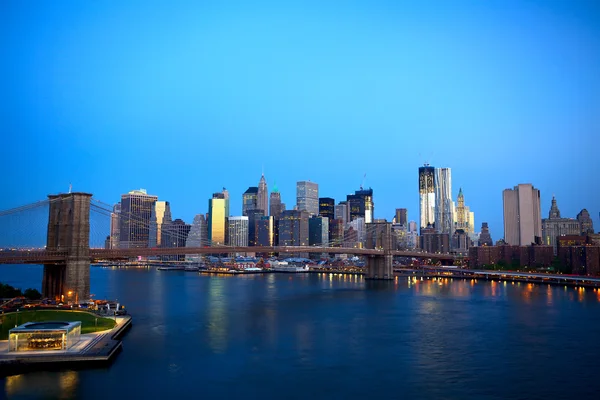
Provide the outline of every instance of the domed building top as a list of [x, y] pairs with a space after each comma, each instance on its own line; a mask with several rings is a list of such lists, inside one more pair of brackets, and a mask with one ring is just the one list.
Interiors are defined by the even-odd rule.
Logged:
[[553, 195], [551, 208], [549, 212], [549, 218], [552, 219], [556, 219], [561, 218], [560, 211], [557, 206], [557, 203], [555, 198]]

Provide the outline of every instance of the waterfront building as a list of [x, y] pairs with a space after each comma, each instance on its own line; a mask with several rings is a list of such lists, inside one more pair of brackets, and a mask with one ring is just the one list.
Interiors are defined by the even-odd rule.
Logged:
[[248, 224], [248, 230], [247, 232], [248, 236], [248, 240], [247, 242], [249, 246], [256, 246], [256, 225], [257, 221], [261, 219], [264, 215], [263, 211], [259, 209], [253, 210], [247, 210]]
[[110, 236], [109, 249], [119, 249], [120, 233], [120, 222], [121, 204], [120, 202], [114, 205], [113, 210], [111, 214], [110, 227]]
[[309, 246], [309, 229], [308, 225], [309, 215], [308, 211], [290, 210], [286, 210], [281, 213], [278, 226], [278, 232], [279, 246]]
[[469, 234], [461, 229], [457, 229], [452, 236], [451, 249], [458, 254], [467, 255], [470, 247], [471, 247], [471, 240]]
[[296, 206], [298, 211], [307, 211], [311, 215], [318, 215], [319, 211], [319, 207], [318, 184], [313, 182], [307, 181], [298, 181], [296, 188], [296, 200], [297, 198]]
[[232, 246], [241, 247], [247, 247], [249, 243], [248, 244], [249, 230], [249, 216], [232, 216], [227, 219], [228, 239], [228, 245]]
[[360, 218], [364, 219], [365, 223], [372, 223], [374, 220], [374, 212], [373, 191], [371, 188], [367, 189], [361, 189], [356, 191], [353, 195], [347, 195], [347, 202], [349, 217], [348, 223], [356, 219]]
[[436, 231], [439, 233], [444, 233], [451, 234], [455, 231], [453, 214], [454, 212], [454, 204], [452, 200], [451, 169], [449, 168], [435, 168], [434, 172], [435, 174], [434, 180], [435, 192], [435, 214], [434, 218]]
[[257, 209], [262, 210], [264, 216], [269, 212], [269, 198], [267, 185], [266, 180], [263, 173], [259, 182], [258, 188], [257, 199]]
[[224, 194], [222, 193], [214, 193], [212, 199], [209, 199], [208, 224], [208, 239], [211, 246], [222, 245], [226, 244], [226, 200]]
[[248, 216], [248, 211], [258, 209], [258, 187], [249, 187], [243, 195], [242, 204], [242, 216]]
[[407, 217], [407, 209], [405, 208], [397, 208], [395, 214], [395, 220], [396, 224], [403, 225], [401, 226], [408, 227], [407, 222], [408, 224]]
[[[181, 219], [175, 219], [174, 221], [165, 223], [162, 225], [161, 234], [161, 247], [166, 248], [173, 248], [186, 247], [187, 238], [191, 229], [191, 225], [187, 224]], [[162, 260], [175, 260], [180, 261], [185, 259], [185, 255], [162, 256]]]
[[170, 205], [168, 201], [156, 201], [152, 209], [149, 236], [149, 247], [160, 247], [162, 242], [162, 230], [163, 226], [170, 224], [172, 222], [172, 218], [170, 209]]
[[275, 220], [273, 216], [263, 216], [258, 220], [256, 222], [256, 246], [273, 246], [276, 244], [275, 239]]
[[270, 195], [270, 204], [269, 215], [273, 216], [275, 220], [278, 220], [282, 211], [285, 210], [285, 205], [281, 201], [281, 196], [276, 185], [274, 185], [273, 190]]
[[522, 267], [537, 268], [546, 268], [551, 266], [554, 258], [552, 247], [543, 245], [514, 246], [508, 245], [499, 245], [495, 246], [487, 246], [471, 247], [469, 250], [469, 267], [474, 269], [497, 264], [503, 264], [515, 269]]
[[[60, 350], [65, 351], [71, 348], [80, 341], [81, 329], [81, 321], [46, 321], [42, 322], [28, 322], [10, 329], [8, 333], [8, 352], [12, 352], [29, 351], [33, 350], [38, 351], [53, 351]], [[67, 359], [68, 356], [63, 356]]]
[[594, 234], [593, 221], [591, 218], [587, 209], [583, 209], [578, 213], [576, 218], [580, 225], [580, 232], [582, 235], [589, 234]]
[[343, 226], [345, 227], [345, 226], [349, 220], [348, 213], [348, 208], [347, 203], [346, 201], [342, 201], [337, 205], [335, 206], [334, 211], [334, 218], [342, 221]]
[[154, 204], [158, 198], [157, 196], [149, 195], [145, 189], [131, 191], [121, 196], [121, 205], [119, 235], [119, 248], [123, 249], [132, 248], [147, 248], [149, 245], [149, 237], [152, 211]]
[[435, 168], [425, 164], [424, 166], [419, 168], [419, 188], [420, 222], [419, 226], [420, 230], [427, 228], [428, 225], [434, 226], [435, 222], [435, 203], [436, 205], [434, 180], [435, 172]]
[[315, 245], [322, 246], [320, 245], [329, 246], [329, 218], [320, 216], [311, 216], [309, 219], [309, 245], [311, 246]]
[[436, 229], [430, 224], [425, 228], [421, 229], [420, 242], [420, 248], [424, 251], [430, 253], [450, 253], [450, 236], [446, 234], [437, 233]]
[[482, 224], [481, 231], [479, 238], [479, 246], [493, 246], [493, 242], [490, 234], [489, 231], [488, 223], [487, 222], [483, 222]]
[[532, 184], [520, 184], [512, 189], [503, 190], [504, 226], [505, 242], [510, 245], [518, 245], [522, 246], [534, 243], [541, 243], [541, 239], [542, 233], [541, 228], [540, 193], [538, 189], [534, 188]]
[[544, 244], [552, 246], [556, 255], [557, 253], [557, 237], [568, 235], [580, 235], [580, 223], [578, 220], [570, 218], [562, 218], [554, 196], [553, 196], [548, 218], [542, 219], [542, 236]]

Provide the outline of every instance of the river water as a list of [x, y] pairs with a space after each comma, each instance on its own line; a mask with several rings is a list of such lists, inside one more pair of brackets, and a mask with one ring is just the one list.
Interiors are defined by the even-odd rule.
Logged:
[[[76, 371], [38, 372], [4, 378], [0, 394], [10, 398], [74, 398], [97, 399], [117, 398], [300, 399], [409, 398], [422, 399], [546, 399], [600, 398], [600, 291], [541, 285], [451, 279], [414, 281], [402, 277], [393, 282], [366, 282], [360, 276], [319, 274], [280, 274], [233, 276], [209, 276], [191, 272], [92, 267], [91, 284], [95, 298], [117, 299], [133, 315], [133, 327], [123, 339], [123, 351], [109, 368]], [[16, 286], [41, 288], [41, 266], [0, 266], [0, 281]]]

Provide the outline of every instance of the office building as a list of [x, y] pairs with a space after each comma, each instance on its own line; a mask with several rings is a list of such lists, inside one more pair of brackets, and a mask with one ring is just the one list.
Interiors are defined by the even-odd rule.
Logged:
[[319, 216], [326, 217], [330, 220], [333, 220], [335, 217], [335, 200], [332, 198], [322, 197], [324, 198], [319, 198]]
[[243, 195], [242, 204], [242, 216], [248, 216], [248, 211], [258, 209], [258, 187], [249, 187]]
[[309, 219], [309, 246], [328, 246], [329, 242], [329, 218], [320, 216], [311, 216]]
[[308, 226], [309, 214], [307, 211], [287, 210], [281, 213], [278, 226], [278, 241], [279, 246], [309, 246], [309, 230]]
[[186, 247], [204, 247], [209, 244], [208, 237], [208, 228], [206, 219], [203, 214], [197, 214], [194, 218], [188, 236], [186, 243]]
[[264, 216], [256, 221], [256, 246], [275, 246], [275, 220], [273, 216]]
[[120, 224], [121, 202], [115, 204], [113, 208], [113, 212], [111, 214], [110, 226], [110, 230], [109, 249], [119, 249], [120, 233]]
[[593, 234], [594, 233], [593, 222], [587, 209], [582, 209], [577, 215], [577, 221], [579, 222], [580, 226], [580, 231], [581, 235], [589, 234]]
[[520, 184], [512, 189], [507, 189], [503, 191], [504, 225], [505, 243], [511, 245], [525, 246], [534, 243], [541, 243], [541, 238], [542, 234], [541, 227], [540, 196], [539, 190], [534, 188], [531, 184]]
[[342, 221], [342, 223], [345, 229], [345, 226], [349, 220], [348, 213], [348, 208], [346, 200], [341, 202], [335, 206], [334, 211], [334, 218]]
[[420, 219], [419, 230], [426, 229], [428, 225], [434, 226], [435, 222], [435, 206], [436, 202], [435, 195], [435, 168], [425, 164], [424, 166], [419, 168], [419, 205]]
[[332, 247], [341, 247], [343, 243], [344, 237], [344, 227], [345, 225], [342, 219], [334, 219], [329, 221], [330, 236], [329, 240]]
[[145, 189], [131, 191], [121, 196], [121, 205], [119, 234], [120, 238], [119, 248], [123, 249], [132, 248], [147, 248], [149, 244], [150, 229], [152, 212], [154, 205], [158, 198], [157, 196], [148, 195]]
[[264, 215], [263, 211], [258, 209], [253, 210], [248, 210], [247, 214], [248, 220], [248, 246], [256, 246], [256, 227], [257, 221], [261, 219]]
[[298, 181], [296, 189], [296, 197], [297, 201], [296, 205], [298, 211], [307, 211], [311, 215], [318, 215], [319, 211], [319, 207], [318, 184], [313, 182], [307, 181]]
[[436, 231], [439, 233], [446, 233], [451, 234], [455, 231], [454, 224], [454, 219], [453, 215], [454, 211], [454, 204], [452, 200], [451, 169], [449, 168], [435, 168], [434, 187], [435, 185], [435, 214], [434, 218]]
[[353, 229], [357, 236], [356, 240], [358, 245], [356, 247], [362, 248], [365, 242], [366, 238], [366, 223], [364, 217], [358, 217], [347, 224]]
[[208, 224], [208, 239], [210, 246], [225, 245], [226, 243], [226, 221], [227, 217], [226, 212], [226, 207], [227, 201], [223, 193], [214, 193], [212, 199], [209, 199]]
[[482, 224], [481, 231], [479, 238], [479, 246], [493, 246], [493, 242], [490, 234], [489, 231], [488, 223], [487, 222], [483, 222]]
[[557, 254], [557, 238], [561, 236], [570, 235], [580, 235], [580, 223], [578, 220], [570, 218], [562, 218], [555, 197], [553, 196], [549, 213], [549, 217], [542, 219], [542, 232], [543, 244], [548, 245], [553, 247], [554, 254]]
[[395, 223], [401, 225], [405, 227], [408, 227], [407, 213], [407, 209], [405, 208], [397, 208], [395, 214]]
[[465, 206], [464, 201], [464, 196], [461, 188], [460, 187], [459, 192], [457, 199], [456, 212], [456, 220], [455, 231], [460, 230], [466, 233], [470, 232], [469, 225], [469, 216], [470, 218], [469, 212]]
[[270, 204], [269, 215], [273, 216], [275, 220], [278, 220], [282, 211], [285, 210], [285, 205], [281, 201], [281, 196], [276, 185], [275, 184], [273, 190], [270, 195]]
[[[180, 219], [176, 219], [176, 220], [162, 224], [161, 235], [161, 247], [166, 248], [171, 248], [186, 247], [186, 243], [191, 226]], [[167, 256], [162, 256], [162, 260], [180, 261], [185, 259], [185, 255], [171, 255]]]
[[248, 247], [249, 216], [232, 216], [227, 219], [228, 239], [228, 245], [238, 247]]
[[162, 227], [171, 223], [172, 221], [171, 213], [170, 209], [170, 205], [168, 201], [156, 201], [152, 209], [150, 228], [149, 237], [149, 247], [160, 247], [162, 242]]
[[269, 212], [269, 197], [267, 185], [266, 180], [263, 173], [260, 179], [258, 187], [257, 200], [257, 209], [262, 210], [264, 216]]
[[347, 202], [349, 217], [348, 223], [356, 219], [360, 218], [364, 219], [364, 223], [370, 223], [374, 222], [374, 214], [373, 189], [361, 189], [356, 191], [353, 195], [347, 195]]

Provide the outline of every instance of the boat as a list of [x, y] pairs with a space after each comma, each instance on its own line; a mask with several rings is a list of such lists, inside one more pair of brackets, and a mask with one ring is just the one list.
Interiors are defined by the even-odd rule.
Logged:
[[289, 263], [285, 261], [272, 261], [268, 264], [270, 265], [270, 270], [274, 272], [286, 272], [291, 273], [306, 272], [310, 271], [307, 265], [301, 266], [287, 264]]
[[185, 267], [183, 266], [161, 266], [156, 268], [158, 269], [156, 270], [165, 270], [172, 271], [181, 270], [185, 270]]

